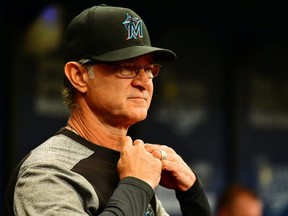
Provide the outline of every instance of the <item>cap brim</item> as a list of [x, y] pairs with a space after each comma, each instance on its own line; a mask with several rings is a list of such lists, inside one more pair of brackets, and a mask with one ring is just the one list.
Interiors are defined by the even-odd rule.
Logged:
[[156, 47], [146, 46], [130, 46], [132, 47], [128, 47], [116, 50], [99, 55], [95, 56], [91, 56], [91, 58], [95, 60], [100, 61], [108, 62], [125, 60], [138, 57], [142, 55], [149, 54], [150, 52], [153, 56], [154, 60], [159, 61], [170, 61], [175, 60], [177, 56], [176, 55], [173, 51], [166, 49]]

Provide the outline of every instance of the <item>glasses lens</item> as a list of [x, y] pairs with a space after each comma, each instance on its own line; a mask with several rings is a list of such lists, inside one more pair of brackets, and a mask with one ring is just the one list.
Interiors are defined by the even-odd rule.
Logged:
[[133, 66], [128, 66], [122, 65], [124, 66], [119, 66], [120, 68], [120, 73], [122, 77], [128, 78], [132, 78], [136, 76], [137, 76], [136, 70], [137, 72], [137, 67]]
[[145, 66], [131, 65], [125, 65], [115, 66], [118, 67], [119, 71], [118, 75], [121, 77], [126, 78], [134, 78], [137, 76], [141, 69], [145, 69], [144, 70], [146, 74], [149, 78], [153, 78], [157, 76], [159, 72], [161, 65], [157, 64], [149, 64]]
[[153, 78], [157, 76], [160, 70], [161, 65], [157, 64], [150, 64], [145, 67], [147, 69], [145, 70], [147, 75], [149, 76], [147, 77]]

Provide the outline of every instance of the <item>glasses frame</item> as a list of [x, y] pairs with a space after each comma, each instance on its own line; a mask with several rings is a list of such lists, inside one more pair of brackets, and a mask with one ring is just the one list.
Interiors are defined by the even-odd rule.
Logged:
[[[137, 77], [141, 70], [142, 68], [150, 80], [156, 77], [159, 73], [160, 69], [162, 66], [162, 65], [155, 63], [145, 64], [147, 65], [141, 66], [136, 64], [132, 65], [128, 64], [130, 63], [119, 65], [115, 64], [106, 62], [99, 62], [92, 59], [82, 59], [78, 61], [78, 62], [83, 65], [91, 65], [100, 64], [107, 65], [107, 66], [115, 68], [116, 70], [115, 74], [120, 78], [131, 79]], [[150, 68], [152, 71], [151, 72], [152, 76], [149, 75], [147, 70]], [[124, 73], [128, 71], [129, 71], [130, 75], [128, 75]], [[154, 69], [156, 70], [153, 71], [153, 68]]]

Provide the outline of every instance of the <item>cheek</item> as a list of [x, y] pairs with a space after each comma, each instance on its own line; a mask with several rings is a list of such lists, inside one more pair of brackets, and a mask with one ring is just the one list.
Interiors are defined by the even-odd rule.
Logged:
[[105, 95], [109, 94], [108, 91], [108, 84], [107, 84], [104, 82], [100, 82], [96, 79], [98, 78], [93, 78], [95, 79], [91, 80], [88, 86], [88, 89], [87, 96], [90, 100], [95, 101], [101, 101], [104, 99], [102, 98], [108, 97]]
[[148, 89], [148, 92], [150, 99], [151, 102], [153, 96], [154, 88], [154, 87], [152, 83], [151, 88]]
[[104, 102], [104, 101], [108, 102], [108, 101], [112, 102], [116, 102], [121, 100], [125, 95], [124, 96], [125, 91], [124, 84], [120, 85], [119, 82], [111, 82], [111, 78], [109, 81], [109, 82], [104, 79], [100, 80], [102, 81], [94, 82], [92, 86], [91, 84], [89, 91], [94, 95], [91, 95], [94, 99], [95, 100], [99, 102]]

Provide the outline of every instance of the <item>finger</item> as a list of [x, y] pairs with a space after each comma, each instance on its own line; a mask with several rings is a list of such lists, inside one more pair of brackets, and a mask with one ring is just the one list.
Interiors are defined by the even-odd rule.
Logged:
[[154, 156], [152, 157], [154, 157], [160, 160], [161, 160], [162, 154], [161, 156], [161, 151], [159, 150], [155, 150], [150, 153]]
[[136, 139], [133, 144], [135, 145], [133, 146], [140, 145], [144, 145], [144, 142], [140, 139]]
[[172, 148], [167, 146], [168, 145], [152, 144], [145, 143], [144, 148], [145, 146], [146, 151], [150, 152], [151, 154], [153, 151], [160, 150], [164, 150], [167, 154], [171, 155], [169, 154], [176, 154], [176, 153]]
[[133, 142], [131, 137], [130, 136], [126, 136], [122, 138], [121, 143], [122, 150], [128, 147], [133, 145]]
[[159, 144], [155, 144], [145, 143], [144, 148], [145, 146], [146, 151], [147, 151], [151, 153], [154, 151], [155, 151], [161, 147], [161, 145]]
[[168, 156], [167, 152], [163, 150], [159, 149], [157, 149], [152, 152], [151, 153], [154, 157], [159, 159], [162, 160], [166, 160]]

